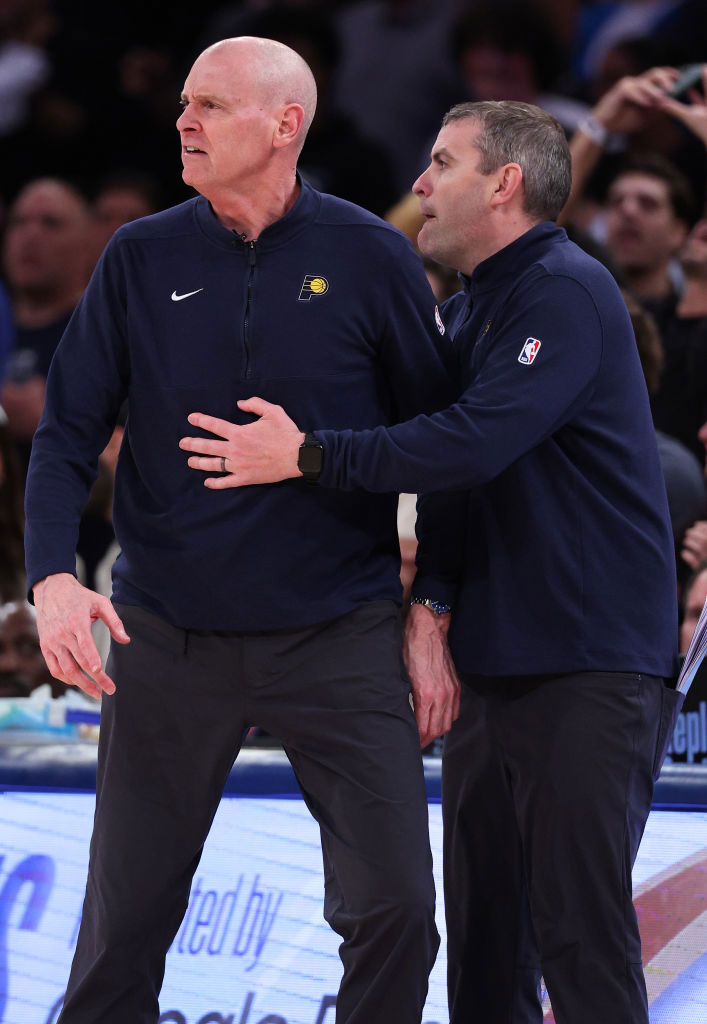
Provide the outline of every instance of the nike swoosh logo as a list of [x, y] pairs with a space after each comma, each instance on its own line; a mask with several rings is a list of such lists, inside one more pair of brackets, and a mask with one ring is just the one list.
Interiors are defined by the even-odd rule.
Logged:
[[203, 286], [202, 288], [180, 295], [177, 294], [176, 290], [172, 293], [171, 297], [172, 301], [177, 302], [192, 296], [204, 290]]

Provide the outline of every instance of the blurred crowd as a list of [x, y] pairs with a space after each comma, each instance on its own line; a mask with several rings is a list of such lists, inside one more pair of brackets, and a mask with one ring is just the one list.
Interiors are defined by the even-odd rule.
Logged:
[[[452, 104], [466, 100], [509, 99], [535, 103], [554, 114], [566, 130], [573, 154], [573, 193], [560, 221], [573, 239], [608, 266], [622, 287], [632, 317], [651, 401], [673, 524], [681, 608], [685, 610], [696, 579], [707, 597], [707, 508], [704, 467], [707, 438], [707, 73], [707, 20], [704, 0], [331, 0], [172, 3], [166, 7], [151, 0], [0, 0], [0, 248], [0, 658], [16, 658], [16, 644], [4, 635], [21, 629], [25, 648], [33, 631], [33, 611], [26, 605], [23, 560], [23, 485], [33, 434], [41, 415], [46, 375], [56, 346], [106, 242], [120, 224], [182, 201], [193, 194], [182, 182], [179, 141], [175, 128], [182, 82], [197, 52], [222, 37], [245, 34], [277, 38], [302, 54], [313, 70], [320, 91], [317, 113], [300, 161], [300, 172], [316, 187], [359, 204], [397, 225], [414, 243], [421, 219], [411, 184], [424, 168], [442, 116]], [[103, 593], [110, 593], [110, 567], [117, 550], [111, 522], [112, 482], [127, 414], [124, 409], [104, 455], [78, 537], [78, 578]], [[401, 498], [400, 529], [404, 585], [409, 586], [414, 556], [414, 495]], [[455, 274], [426, 261], [429, 282], [441, 302], [460, 287]], [[703, 65], [675, 99], [667, 99], [686, 66]], [[32, 685], [0, 665], [0, 695], [5, 672], [12, 693]], [[690, 640], [684, 628], [680, 649]]]

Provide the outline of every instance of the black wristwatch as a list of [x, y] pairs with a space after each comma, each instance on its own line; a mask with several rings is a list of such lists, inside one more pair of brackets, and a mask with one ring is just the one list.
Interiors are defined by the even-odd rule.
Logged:
[[297, 465], [305, 480], [310, 483], [317, 483], [323, 467], [323, 445], [312, 432], [305, 434], [305, 438], [299, 449]]

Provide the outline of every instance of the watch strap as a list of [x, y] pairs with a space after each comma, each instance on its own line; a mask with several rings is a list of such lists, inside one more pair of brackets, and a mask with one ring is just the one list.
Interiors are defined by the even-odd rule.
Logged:
[[313, 432], [307, 432], [303, 441], [299, 448], [298, 461], [298, 467], [305, 481], [309, 483], [317, 483], [322, 470], [323, 460], [323, 445]]
[[410, 602], [411, 605], [419, 604], [426, 607], [436, 615], [449, 614], [452, 609], [450, 604], [424, 597], [413, 597]]

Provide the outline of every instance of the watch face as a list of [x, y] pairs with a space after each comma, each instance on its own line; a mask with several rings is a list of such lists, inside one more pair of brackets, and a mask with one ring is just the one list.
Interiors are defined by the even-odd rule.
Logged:
[[323, 446], [319, 445], [314, 446], [301, 446], [299, 450], [298, 463], [298, 467], [304, 475], [313, 474], [320, 474], [322, 467]]

